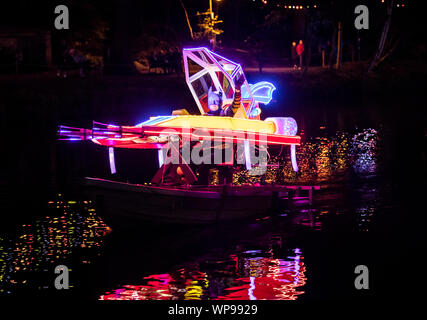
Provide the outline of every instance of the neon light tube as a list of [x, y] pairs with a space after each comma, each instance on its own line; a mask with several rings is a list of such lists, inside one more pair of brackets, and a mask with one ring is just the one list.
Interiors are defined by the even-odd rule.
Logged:
[[252, 167], [250, 155], [250, 147], [249, 142], [248, 140], [244, 140], [244, 149], [245, 159], [246, 169], [251, 171]]
[[164, 164], [164, 156], [163, 149], [159, 149], [158, 152], [158, 158], [159, 168], [163, 166], [162, 165]]
[[250, 276], [250, 285], [248, 291], [248, 295], [251, 301], [252, 300], [257, 300], [257, 299], [254, 295], [253, 293], [256, 287], [255, 284], [255, 278], [254, 276]]
[[294, 144], [292, 144], [291, 147], [291, 160], [293, 169], [296, 173], [299, 169], [297, 164], [296, 153], [296, 149]]
[[111, 174], [115, 174], [116, 172], [115, 159], [114, 152], [114, 148], [112, 147], [110, 147], [108, 148], [109, 152], [109, 158], [110, 168]]

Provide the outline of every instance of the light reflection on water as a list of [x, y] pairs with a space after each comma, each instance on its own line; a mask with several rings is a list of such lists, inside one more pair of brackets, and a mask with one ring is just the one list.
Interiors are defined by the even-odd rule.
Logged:
[[[118, 285], [97, 297], [104, 300], [185, 299], [209, 299], [213, 300], [242, 299], [274, 299], [295, 300], [306, 291], [306, 267], [302, 250], [294, 247], [281, 246], [273, 251], [270, 246], [260, 249], [232, 250], [226, 254], [210, 254], [198, 258], [160, 274], [143, 274], [131, 284]], [[329, 187], [318, 195], [318, 203], [313, 207], [304, 206], [285, 209], [279, 214], [284, 217], [293, 215], [295, 224], [317, 231], [323, 230], [323, 221], [331, 216], [352, 215], [358, 231], [367, 233], [381, 203], [378, 187], [364, 184], [354, 187], [354, 193], [358, 198], [355, 205], [351, 204], [348, 198], [343, 196], [340, 184], [350, 174], [361, 176], [376, 173], [379, 167], [380, 139], [376, 130], [367, 129], [353, 134], [339, 132], [331, 137], [317, 137], [307, 140], [296, 150], [300, 170], [297, 174], [293, 172], [289, 159], [269, 168], [265, 177], [247, 176], [244, 172], [234, 176], [236, 184], [253, 183], [270, 183], [277, 181], [284, 183], [324, 183]], [[15, 236], [0, 236], [0, 295], [6, 295], [26, 288], [45, 289], [52, 288], [51, 274], [54, 267], [60, 264], [68, 265], [74, 255], [80, 264], [91, 264], [103, 251], [104, 237], [110, 230], [96, 213], [89, 201], [65, 201], [62, 197], [48, 203], [53, 213], [21, 227]], [[265, 219], [258, 219], [256, 223], [262, 224]], [[278, 161], [282, 158], [272, 158], [272, 162]], [[338, 188], [332, 188], [339, 179]]]
[[273, 165], [269, 166], [264, 177], [249, 175], [246, 170], [240, 172], [235, 174], [234, 179], [234, 184], [259, 183], [317, 183], [326, 181], [335, 180], [339, 174], [353, 172], [360, 175], [376, 172], [380, 149], [379, 144], [380, 138], [378, 132], [374, 129], [369, 128], [351, 134], [346, 132], [341, 131], [330, 137], [326, 137], [320, 136], [302, 140], [301, 145], [297, 149], [297, 159], [299, 170], [297, 173], [293, 171], [290, 160], [289, 154], [281, 151], [280, 156], [272, 156], [270, 162]]
[[85, 264], [91, 262], [89, 257], [98, 254], [103, 244], [103, 239], [109, 228], [97, 215], [90, 201], [66, 201], [59, 195], [58, 200], [48, 202], [50, 215], [36, 220], [33, 224], [22, 225], [13, 240], [5, 237], [0, 237], [0, 294], [6, 294], [18, 290], [28, 288], [48, 289], [53, 287], [53, 282], [47, 280], [42, 276], [52, 272], [54, 267], [61, 264], [70, 265], [73, 251], [81, 248], [80, 263]]
[[258, 250], [254, 252], [244, 252], [237, 254], [231, 254], [219, 261], [217, 256], [200, 259], [184, 267], [166, 274], [157, 274], [144, 277], [139, 285], [126, 285], [100, 296], [100, 300], [199, 300], [203, 299], [216, 300], [296, 300], [298, 296], [304, 293], [301, 289], [305, 284], [305, 267], [301, 250], [297, 248], [290, 251], [290, 255], [283, 259], [261, 256], [262, 252]]

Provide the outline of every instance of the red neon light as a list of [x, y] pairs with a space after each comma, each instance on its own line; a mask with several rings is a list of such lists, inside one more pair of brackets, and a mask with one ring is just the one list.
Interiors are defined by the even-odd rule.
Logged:
[[[71, 133], [63, 130], [62, 135], [66, 137], [78, 138], [81, 140], [91, 140], [95, 143], [106, 146], [139, 148], [143, 149], [160, 147], [166, 143], [151, 143], [142, 139], [149, 137], [147, 136], [177, 135], [182, 138], [194, 140], [205, 139], [203, 140], [233, 142], [238, 143], [246, 140], [253, 144], [286, 145], [300, 145], [301, 136], [287, 136], [275, 134], [232, 130], [197, 128], [168, 127], [152, 126], [135, 127], [125, 126], [123, 127], [111, 126], [104, 129], [99, 129], [93, 130], [73, 128], [75, 131]], [[205, 132], [207, 134], [202, 134], [197, 131]]]

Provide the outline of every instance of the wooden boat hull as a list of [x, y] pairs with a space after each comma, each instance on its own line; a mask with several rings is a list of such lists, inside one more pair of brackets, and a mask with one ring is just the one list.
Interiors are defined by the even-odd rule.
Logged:
[[232, 187], [214, 187], [207, 189], [203, 189], [191, 187], [187, 189], [176, 187], [158, 187], [132, 184], [93, 178], [85, 178], [84, 184], [86, 193], [95, 201], [102, 216], [111, 224], [118, 224], [137, 220], [157, 223], [178, 224], [204, 224], [243, 219], [255, 215], [266, 214], [273, 206], [275, 192], [261, 187], [238, 188]]

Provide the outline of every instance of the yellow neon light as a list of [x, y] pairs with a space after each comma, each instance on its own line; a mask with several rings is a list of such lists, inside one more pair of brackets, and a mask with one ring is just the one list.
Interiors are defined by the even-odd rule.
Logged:
[[164, 121], [157, 124], [157, 126], [166, 127], [174, 127], [203, 128], [214, 129], [235, 130], [255, 132], [266, 133], [270, 133], [272, 134], [276, 132], [276, 125], [271, 121], [264, 121], [260, 120], [226, 117], [191, 115], [184, 115], [182, 116], [178, 116]]

